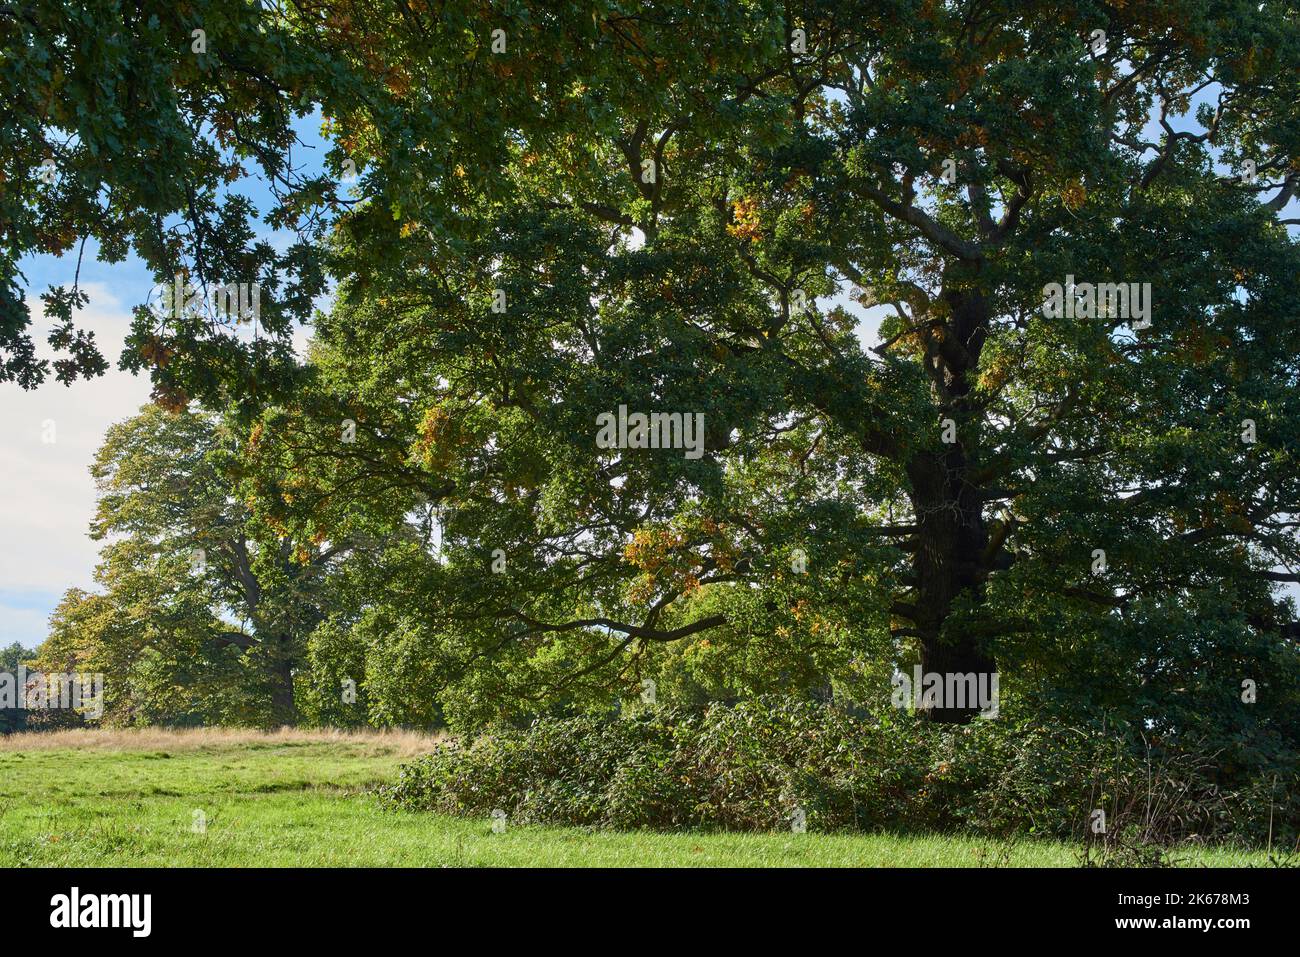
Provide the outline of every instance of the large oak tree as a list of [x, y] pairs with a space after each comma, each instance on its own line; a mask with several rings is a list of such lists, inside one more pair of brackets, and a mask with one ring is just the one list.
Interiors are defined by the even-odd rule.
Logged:
[[[304, 538], [341, 535], [354, 522], [400, 528], [414, 507], [437, 507], [445, 528], [441, 558], [403, 549], [376, 593], [373, 628], [425, 635], [439, 673], [472, 699], [490, 689], [526, 701], [631, 679], [652, 644], [781, 630], [904, 664], [913, 648], [926, 671], [984, 673], [1017, 662], [1025, 678], [1080, 661], [1079, 647], [1140, 635], [1125, 693], [1208, 680], [1194, 692], [1230, 702], [1240, 680], [1287, 675], [1295, 657], [1290, 610], [1276, 584], [1297, 579], [1297, 248], [1281, 218], [1300, 178], [1300, 22], [1288, 3], [292, 3], [257, 12], [228, 2], [123, 24], [122, 43], [150, 39], [163, 65], [139, 86], [141, 62], [129, 57], [115, 91], [146, 96], [162, 75], [177, 85], [161, 112], [183, 119], [155, 197], [138, 175], [111, 168], [88, 145], [108, 141], [84, 123], [77, 169], [84, 190], [63, 202], [40, 191], [13, 218], [26, 245], [45, 225], [32, 211], [71, 209], [70, 226], [102, 214], [167, 276], [182, 257], [196, 274], [298, 269], [261, 340], [142, 312], [132, 342], [166, 398], [278, 398], [257, 451], [313, 488], [287, 520]], [[320, 103], [337, 146], [330, 163], [363, 174], [347, 200], [318, 179], [287, 184], [277, 216], [333, 225], [327, 254], [305, 239], [295, 261], [241, 252], [247, 209], [216, 204], [221, 146], [282, 176], [294, 106]], [[704, 413], [708, 453], [596, 447], [597, 416], [628, 410]], [[317, 376], [278, 397], [287, 322], [329, 270], [342, 281], [318, 328]], [[1150, 284], [1150, 326], [1114, 311], [1042, 309], [1053, 282]], [[887, 310], [877, 342], [835, 295], [846, 291]], [[213, 22], [225, 30], [196, 65], [186, 60], [187, 29]], [[157, 120], [119, 141], [159, 145]], [[181, 209], [191, 224], [169, 232], [160, 215]], [[103, 185], [137, 177], [93, 211]], [[359, 423], [355, 443], [339, 440], [339, 422]], [[958, 707], [935, 711], [945, 721], [970, 717]]]

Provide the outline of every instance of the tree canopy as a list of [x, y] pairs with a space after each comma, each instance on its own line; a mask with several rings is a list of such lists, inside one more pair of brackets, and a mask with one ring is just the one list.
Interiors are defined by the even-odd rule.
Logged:
[[95, 577], [102, 594], [71, 589], [52, 617], [50, 638], [41, 649], [42, 665], [50, 671], [95, 670], [114, 677], [106, 683], [106, 711], [112, 721], [289, 724], [298, 719], [294, 670], [306, 670], [307, 636], [341, 606], [339, 572], [355, 543], [341, 540], [323, 547], [297, 545], [254, 517], [239, 496], [238, 440], [214, 414], [173, 413], [151, 405], [137, 416], [110, 428], [92, 469], [100, 495], [91, 537], [103, 542]]
[[[1282, 217], [1300, 179], [1300, 22], [1289, 4], [1188, 0], [1111, 3], [892, 2], [726, 3], [241, 4], [228, 1], [126, 10], [42, 3], [7, 26], [3, 93], [16, 184], [1, 209], [10, 257], [95, 236], [108, 257], [134, 249], [164, 281], [179, 271], [203, 284], [260, 280], [267, 300], [254, 337], [209, 315], [139, 310], [124, 364], [151, 371], [164, 404], [238, 404], [250, 508], [287, 540], [322, 545], [362, 533], [392, 539], [352, 628], [417, 699], [434, 689], [466, 720], [631, 689], [665, 648], [771, 647], [771, 667], [876, 682], [915, 659], [930, 673], [1005, 672], [1004, 691], [1123, 706], [1146, 720], [1186, 725], [1211, 712], [1234, 728], [1274, 719], [1242, 706], [1242, 681], [1256, 682], [1274, 705], [1295, 686], [1294, 608], [1276, 586], [1297, 580], [1299, 255]], [[603, 415], [703, 416], [702, 450], [598, 443]], [[300, 231], [285, 253], [254, 237], [249, 205], [222, 188], [239, 163], [256, 164], [279, 188], [268, 221]], [[292, 117], [321, 109], [338, 180], [296, 172]], [[305, 319], [329, 276], [338, 284], [306, 366], [290, 361], [292, 320]], [[37, 381], [20, 318], [7, 320], [10, 378]], [[437, 516], [438, 550], [406, 533], [415, 515]], [[883, 310], [877, 343], [844, 295]], [[968, 721], [972, 709], [942, 706], [934, 717]], [[40, 183], [37, 167], [52, 155], [56, 182]]]

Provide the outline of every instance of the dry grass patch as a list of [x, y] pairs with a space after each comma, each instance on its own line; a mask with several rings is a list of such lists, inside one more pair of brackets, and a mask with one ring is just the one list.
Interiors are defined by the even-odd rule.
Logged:
[[251, 729], [201, 728], [151, 728], [130, 728], [83, 729], [13, 734], [0, 737], [0, 751], [74, 750], [95, 749], [128, 751], [147, 750], [177, 751], [228, 748], [252, 745], [269, 746], [303, 744], [348, 744], [381, 747], [389, 752], [405, 756], [421, 755], [433, 750], [445, 735], [401, 730], [296, 729], [288, 727], [267, 731]]

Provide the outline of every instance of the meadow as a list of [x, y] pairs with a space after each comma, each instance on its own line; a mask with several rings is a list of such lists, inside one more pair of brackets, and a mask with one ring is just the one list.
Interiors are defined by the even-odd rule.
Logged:
[[[572, 829], [507, 826], [505, 833], [493, 833], [491, 822], [380, 808], [372, 789], [394, 779], [400, 763], [437, 747], [438, 738], [411, 733], [275, 731], [83, 731], [17, 735], [0, 739], [0, 866], [178, 866], [201, 867], [278, 866], [554, 866], [820, 866], [825, 867], [1076, 866], [1079, 850], [1066, 844], [1025, 840], [1001, 842], [955, 835], [594, 832]], [[1216, 866], [1264, 865], [1264, 853], [1199, 847], [1178, 852], [1181, 864]]]

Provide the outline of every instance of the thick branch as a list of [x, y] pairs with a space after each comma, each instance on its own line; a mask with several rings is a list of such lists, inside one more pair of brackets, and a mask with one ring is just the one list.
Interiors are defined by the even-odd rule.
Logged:
[[662, 642], [671, 642], [691, 635], [727, 624], [727, 618], [723, 615], [713, 615], [674, 629], [663, 630], [619, 622], [605, 617], [600, 617], [570, 621], [560, 624], [553, 624], [537, 621], [519, 612], [515, 615], [529, 626], [529, 632], [558, 632], [569, 631], [581, 628], [597, 628], [602, 627], [625, 634], [632, 638]]

